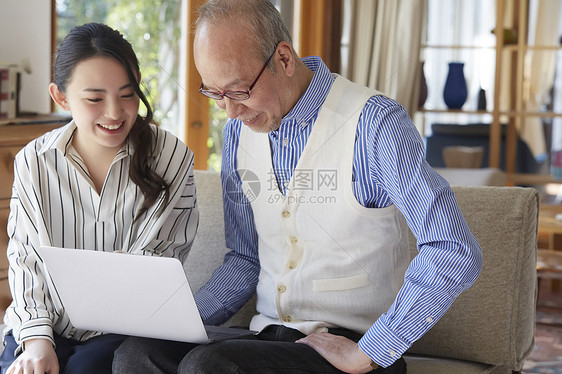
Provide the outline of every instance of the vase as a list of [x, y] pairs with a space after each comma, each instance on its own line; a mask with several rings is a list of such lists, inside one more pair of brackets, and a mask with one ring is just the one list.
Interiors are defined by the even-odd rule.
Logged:
[[449, 69], [444, 88], [443, 95], [445, 103], [449, 109], [461, 109], [467, 98], [467, 86], [463, 70], [464, 66], [464, 63], [456, 62], [451, 62], [449, 65]]
[[481, 111], [485, 111], [487, 109], [487, 105], [486, 92], [483, 88], [480, 88], [478, 98], [478, 102], [477, 109]]

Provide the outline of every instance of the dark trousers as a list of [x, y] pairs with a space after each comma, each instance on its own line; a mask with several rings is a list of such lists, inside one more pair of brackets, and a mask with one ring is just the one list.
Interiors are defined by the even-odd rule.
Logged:
[[[270, 326], [256, 336], [229, 340], [206, 345], [199, 345], [141, 338], [129, 338], [116, 350], [113, 368], [115, 374], [143, 373], [166, 374], [174, 373], [187, 374], [297, 374], [324, 373], [329, 374], [342, 374], [313, 349], [306, 345], [293, 342], [305, 336], [298, 331], [281, 326]], [[371, 372], [378, 374], [406, 374], [406, 362], [401, 358], [388, 368], [381, 368]], [[356, 341], [360, 339], [362, 335], [343, 329], [331, 329], [330, 333], [341, 335]]]
[[[126, 336], [111, 334], [103, 335], [92, 338], [84, 342], [80, 342], [62, 337], [57, 334], [54, 335], [56, 346], [55, 351], [58, 357], [61, 374], [95, 374], [111, 374], [112, 370], [112, 363], [115, 349], [128, 337]], [[4, 374], [17, 357], [13, 355], [18, 346], [11, 331], [5, 336], [4, 343], [4, 350], [0, 358], [0, 365], [1, 373]]]

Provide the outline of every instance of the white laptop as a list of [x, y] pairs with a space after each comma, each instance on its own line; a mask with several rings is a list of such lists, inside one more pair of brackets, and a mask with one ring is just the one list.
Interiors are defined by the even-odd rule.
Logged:
[[49, 247], [41, 247], [37, 250], [44, 261], [46, 269], [53, 281], [54, 287], [50, 292], [58, 294], [73, 326], [80, 329], [202, 344], [256, 333], [248, 330], [204, 325], [196, 305], [181, 262], [174, 258], [147, 256], [121, 253]]

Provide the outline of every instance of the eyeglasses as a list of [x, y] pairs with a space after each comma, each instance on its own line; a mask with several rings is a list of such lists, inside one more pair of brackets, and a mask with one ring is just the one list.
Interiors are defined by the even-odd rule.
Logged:
[[204, 85], [202, 82], [199, 89], [199, 93], [216, 100], [221, 100], [225, 97], [234, 100], [241, 101], [249, 99], [251, 91], [265, 70], [268, 64], [276, 52], [276, 48], [271, 55], [266, 61], [263, 67], [256, 78], [247, 90], [244, 91], [240, 90], [229, 91], [223, 92], [208, 90], [204, 90]]

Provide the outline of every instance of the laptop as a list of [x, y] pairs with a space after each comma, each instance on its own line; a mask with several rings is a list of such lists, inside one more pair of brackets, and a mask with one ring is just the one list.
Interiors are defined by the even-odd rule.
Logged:
[[58, 295], [74, 327], [80, 329], [201, 344], [255, 334], [256, 332], [248, 330], [204, 325], [194, 300], [193, 294], [181, 262], [174, 258], [137, 255], [123, 253], [50, 247], [39, 247], [38, 251], [53, 282], [50, 286], [50, 293]]

